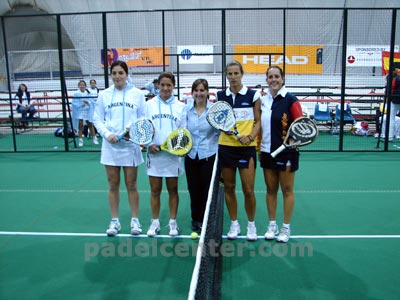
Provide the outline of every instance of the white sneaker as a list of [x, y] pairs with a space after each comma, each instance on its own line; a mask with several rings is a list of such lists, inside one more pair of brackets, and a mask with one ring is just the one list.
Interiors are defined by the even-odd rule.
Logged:
[[95, 136], [91, 139], [93, 140], [93, 144], [98, 145], [99, 144], [98, 140], [96, 136]]
[[276, 237], [279, 233], [278, 226], [276, 225], [269, 225], [267, 231], [264, 236], [265, 239], [267, 240], [271, 240], [276, 238]]
[[150, 237], [154, 237], [160, 230], [160, 226], [159, 222], [157, 222], [153, 220], [152, 220], [151, 224], [147, 232], [147, 235]]
[[258, 238], [256, 230], [256, 226], [254, 225], [248, 225], [247, 228], [247, 232], [246, 239], [249, 241], [256, 241]]
[[80, 138], [78, 143], [78, 147], [83, 147], [83, 140], [84, 139]]
[[240, 233], [240, 225], [239, 223], [233, 224], [235, 223], [231, 223], [230, 229], [227, 235], [227, 237], [229, 240], [233, 240], [237, 239], [237, 238]]
[[276, 239], [277, 242], [281, 242], [284, 243], [288, 242], [288, 241], [290, 238], [290, 229], [282, 227], [278, 236]]
[[138, 219], [134, 219], [132, 220], [131, 221], [131, 234], [134, 235], [139, 235], [143, 232], [142, 231], [141, 225]]
[[121, 229], [121, 226], [119, 222], [111, 221], [109, 225], [109, 227], [106, 231], [107, 235], [110, 236], [114, 236], [118, 234]]
[[172, 223], [170, 220], [168, 227], [169, 225], [169, 235], [171, 236], [175, 236], [179, 235], [179, 229], [177, 224], [176, 221], [172, 221]]

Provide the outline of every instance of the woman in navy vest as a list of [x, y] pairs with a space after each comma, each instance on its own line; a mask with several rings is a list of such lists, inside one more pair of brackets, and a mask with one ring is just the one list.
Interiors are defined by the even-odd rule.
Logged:
[[[294, 206], [294, 184], [295, 172], [298, 168], [299, 162], [299, 153], [297, 148], [286, 149], [274, 158], [269, 154], [282, 145], [288, 129], [293, 121], [302, 115], [301, 105], [296, 97], [287, 91], [284, 85], [284, 75], [282, 69], [277, 66], [270, 66], [266, 72], [268, 89], [266, 93], [262, 98], [261, 111], [261, 128], [262, 134], [261, 143], [260, 164], [263, 169], [267, 192], [266, 198], [269, 220], [269, 225], [264, 237], [268, 240], [275, 239], [279, 242], [287, 242], [290, 237], [290, 222]], [[276, 222], [277, 196], [280, 187], [283, 197], [284, 218], [280, 233]]]

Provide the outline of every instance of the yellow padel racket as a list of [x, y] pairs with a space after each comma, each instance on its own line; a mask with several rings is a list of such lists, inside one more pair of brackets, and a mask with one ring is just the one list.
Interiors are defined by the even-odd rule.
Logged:
[[183, 156], [185, 155], [191, 150], [192, 146], [192, 137], [189, 131], [185, 128], [178, 128], [169, 134], [169, 135], [165, 141], [160, 147], [160, 150], [164, 151], [177, 156]]

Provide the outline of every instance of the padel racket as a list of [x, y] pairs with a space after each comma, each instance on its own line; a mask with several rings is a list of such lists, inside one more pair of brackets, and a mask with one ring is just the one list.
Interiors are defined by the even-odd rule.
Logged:
[[164, 143], [160, 146], [160, 150], [164, 151], [177, 156], [183, 156], [187, 154], [191, 149], [192, 147], [192, 137], [189, 131], [185, 128], [178, 128], [169, 134], [167, 138]]
[[153, 124], [151, 120], [146, 118], [139, 118], [130, 126], [126, 128], [124, 132], [118, 137], [120, 141], [123, 139], [134, 143], [138, 145], [146, 145], [150, 143], [153, 139], [155, 131]]
[[293, 121], [287, 132], [286, 136], [282, 145], [270, 154], [274, 158], [285, 149], [290, 147], [297, 146], [303, 146], [311, 143], [315, 141], [318, 135], [318, 130], [316, 124], [310, 119], [306, 117], [300, 117]]
[[233, 109], [227, 102], [223, 101], [217, 101], [212, 105], [208, 111], [206, 118], [210, 125], [215, 128], [219, 130], [223, 131], [229, 134], [235, 134], [239, 139], [241, 136], [237, 130], [236, 124], [236, 120]]

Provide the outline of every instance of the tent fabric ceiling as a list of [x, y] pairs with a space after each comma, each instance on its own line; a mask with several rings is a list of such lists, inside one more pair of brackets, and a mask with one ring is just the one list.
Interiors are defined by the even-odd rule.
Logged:
[[268, 0], [203, 0], [201, 1], [195, 0], [111, 0], [107, 1], [103, 0], [73, 0], [69, 1], [51, 0], [0, 0], [0, 16], [11, 14], [18, 14], [19, 7], [26, 6], [51, 14], [66, 13], [92, 12], [109, 11], [143, 10], [160, 9], [189, 9], [212, 8], [236, 8], [281, 7], [297, 7], [301, 8], [320, 7], [339, 7], [386, 8], [393, 8], [400, 7], [400, 0], [334, 0], [330, 1], [310, 0], [284, 0], [280, 1]]

